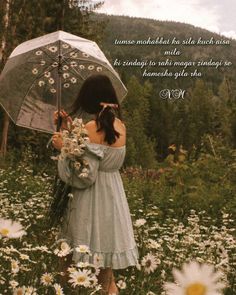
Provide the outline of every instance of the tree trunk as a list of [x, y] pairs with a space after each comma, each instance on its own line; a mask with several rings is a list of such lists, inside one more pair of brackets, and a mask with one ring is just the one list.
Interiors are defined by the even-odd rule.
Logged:
[[[11, 0], [5, 0], [4, 14], [3, 19], [3, 29], [2, 40], [0, 50], [0, 62], [1, 68], [2, 68], [6, 60], [6, 48], [7, 36], [9, 24], [9, 20], [10, 4]], [[9, 118], [8, 114], [4, 111], [3, 129], [2, 134], [1, 147], [0, 151], [0, 155], [4, 156], [5, 158], [7, 147], [8, 128], [9, 126]]]
[[7, 113], [5, 112], [4, 111], [3, 127], [2, 133], [2, 137], [0, 153], [3, 157], [5, 157], [7, 150], [7, 140], [8, 136], [9, 122], [9, 117]]

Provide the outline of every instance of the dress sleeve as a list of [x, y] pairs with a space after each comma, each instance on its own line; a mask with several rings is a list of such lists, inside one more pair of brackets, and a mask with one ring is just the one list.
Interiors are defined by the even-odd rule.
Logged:
[[72, 168], [72, 160], [67, 158], [61, 159], [58, 160], [58, 174], [61, 180], [75, 188], [80, 189], [85, 189], [92, 185], [95, 181], [96, 180], [100, 161], [103, 157], [104, 155], [104, 151], [101, 146], [91, 145], [93, 144], [87, 143], [86, 146], [85, 152], [83, 156], [83, 160], [84, 159], [87, 161], [88, 165], [88, 176], [86, 177], [80, 178], [77, 173], [75, 169]]

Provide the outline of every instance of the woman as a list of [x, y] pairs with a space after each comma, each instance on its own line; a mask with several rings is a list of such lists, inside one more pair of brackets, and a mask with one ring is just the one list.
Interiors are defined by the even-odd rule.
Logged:
[[[97, 74], [89, 77], [84, 82], [77, 98], [72, 106], [72, 112], [68, 115], [65, 111], [60, 112], [63, 119], [62, 127], [66, 128], [67, 121], [71, 122], [71, 116], [80, 110], [93, 115], [93, 119], [85, 124], [90, 141], [86, 146], [84, 157], [89, 162], [89, 173], [87, 179], [80, 179], [73, 174], [73, 186], [72, 191], [73, 197], [69, 202], [64, 224], [62, 228], [61, 237], [65, 238], [74, 249], [80, 245], [87, 245], [93, 255], [83, 259], [80, 253], [74, 251], [71, 259], [76, 263], [80, 261], [87, 261], [92, 264], [96, 258], [100, 265], [100, 272], [98, 276], [98, 283], [102, 284], [103, 290], [111, 294], [118, 294], [118, 290], [116, 286], [112, 269], [123, 269], [129, 266], [137, 264], [139, 255], [133, 232], [132, 222], [128, 205], [119, 170], [123, 163], [126, 151], [126, 128], [124, 124], [121, 120], [120, 106], [115, 91], [109, 78], [105, 75]], [[65, 160], [58, 160], [58, 172], [59, 176], [64, 182], [68, 182], [68, 176], [71, 171]], [[59, 131], [53, 135], [53, 144], [59, 151], [63, 145]], [[55, 111], [55, 124], [58, 117]]]

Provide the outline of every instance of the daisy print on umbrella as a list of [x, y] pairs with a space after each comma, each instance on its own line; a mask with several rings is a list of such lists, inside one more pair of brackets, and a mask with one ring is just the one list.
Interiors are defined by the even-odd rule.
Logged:
[[110, 78], [121, 102], [127, 93], [127, 90], [120, 78], [97, 44], [93, 41], [61, 31], [58, 31], [24, 42], [16, 47], [10, 56], [1, 74], [0, 81], [0, 102], [9, 114], [15, 124], [36, 130], [52, 133], [60, 130], [59, 126], [55, 126], [52, 117], [53, 112], [63, 109], [67, 111], [73, 103], [84, 81], [91, 75], [102, 73]]
[[31, 61], [33, 63], [32, 72], [33, 75], [38, 76], [38, 83], [37, 83], [39, 87], [45, 87], [48, 91], [52, 93], [57, 93], [56, 84], [58, 67], [62, 78], [62, 91], [69, 88], [74, 86], [80, 79], [84, 80], [90, 73], [99, 72], [103, 72], [103, 66], [97, 61], [97, 65], [93, 64], [93, 60], [88, 53], [77, 50], [72, 48], [69, 44], [63, 43], [60, 46], [57, 41], [56, 43], [45, 46], [43, 49], [34, 51], [37, 58], [37, 62]]

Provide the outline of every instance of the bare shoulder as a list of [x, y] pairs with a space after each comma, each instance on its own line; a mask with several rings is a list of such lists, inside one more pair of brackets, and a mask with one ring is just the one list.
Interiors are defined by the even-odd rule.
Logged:
[[123, 121], [118, 118], [116, 118], [116, 122], [122, 127], [126, 130], [126, 127]]

